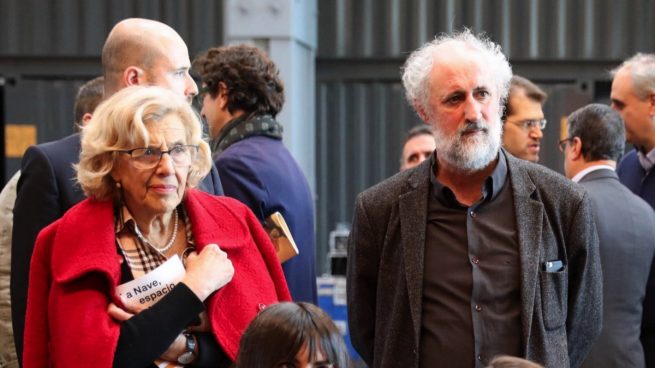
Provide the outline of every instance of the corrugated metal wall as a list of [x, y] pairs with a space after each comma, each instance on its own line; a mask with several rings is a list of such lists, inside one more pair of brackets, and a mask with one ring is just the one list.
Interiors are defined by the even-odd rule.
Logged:
[[[73, 105], [75, 93], [80, 85], [101, 73], [100, 57], [102, 46], [109, 31], [119, 20], [130, 17], [140, 17], [159, 20], [173, 27], [187, 43], [191, 57], [210, 47], [223, 44], [223, 2], [211, 0], [180, 1], [176, 0], [92, 0], [0, 0], [0, 84], [4, 91], [4, 122], [10, 124], [22, 124], [35, 125], [37, 129], [37, 143], [58, 139], [73, 132]], [[10, 177], [20, 166], [20, 158], [7, 158], [3, 181]]]
[[[421, 122], [405, 102], [400, 84], [400, 69], [408, 53], [440, 33], [469, 28], [478, 33], [482, 31], [504, 48], [516, 73], [533, 79], [551, 95], [544, 109], [549, 122], [542, 145], [541, 163], [560, 172], [563, 158], [555, 146], [560, 137], [560, 119], [582, 105], [594, 101], [607, 102], [609, 90], [609, 70], [623, 59], [638, 51], [653, 52], [655, 48], [655, 0], [620, 1], [614, 0], [406, 0], [321, 0], [319, 4], [319, 46], [317, 66], [317, 123], [318, 243], [327, 246], [328, 234], [340, 222], [350, 223], [355, 194], [397, 172], [402, 139], [408, 128]], [[326, 259], [320, 259], [319, 267], [327, 265]]]
[[223, 0], [191, 0], [187, 1], [171, 0], [39, 0], [1, 0], [0, 5], [0, 56], [53, 56], [76, 57], [87, 56], [98, 57], [105, 39], [110, 29], [120, 20], [130, 17], [140, 17], [159, 20], [169, 25], [178, 31], [187, 44], [192, 55], [209, 47], [221, 43], [223, 38]]
[[560, 59], [575, 60], [599, 59], [603, 60], [622, 58], [640, 49], [652, 49], [655, 24], [652, 20], [655, 10], [655, 3], [650, 0], [438, 0], [321, 0], [319, 4], [319, 57], [358, 58], [384, 57], [403, 58], [406, 52], [431, 39], [437, 34], [467, 27], [476, 32], [485, 32], [502, 45], [507, 55], [512, 58], [550, 60]]

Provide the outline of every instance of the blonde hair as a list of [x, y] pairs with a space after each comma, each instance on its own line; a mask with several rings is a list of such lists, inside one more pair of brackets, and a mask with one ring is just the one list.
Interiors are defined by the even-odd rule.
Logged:
[[193, 160], [187, 179], [187, 187], [195, 187], [211, 168], [211, 154], [208, 144], [203, 140], [201, 123], [198, 116], [187, 102], [168, 90], [158, 87], [131, 86], [121, 90], [99, 105], [90, 122], [81, 132], [81, 148], [79, 164], [75, 165], [77, 172], [77, 180], [85, 194], [98, 200], [108, 200], [116, 194], [116, 187], [111, 175], [115, 163], [116, 151], [149, 146], [149, 133], [147, 126], [158, 123], [171, 114], [177, 115], [185, 127], [187, 144], [199, 146], [198, 153]]

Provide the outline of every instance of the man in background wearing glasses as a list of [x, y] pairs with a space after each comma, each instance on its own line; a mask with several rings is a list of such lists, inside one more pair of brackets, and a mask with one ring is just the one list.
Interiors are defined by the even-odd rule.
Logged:
[[515, 75], [511, 78], [509, 95], [505, 102], [503, 120], [503, 147], [509, 152], [516, 157], [536, 163], [539, 159], [540, 143], [543, 137], [542, 130], [546, 127], [546, 122], [542, 108], [547, 98], [547, 94], [536, 85], [527, 79], [520, 76]]
[[621, 184], [615, 171], [616, 163], [624, 150], [625, 139], [623, 122], [620, 116], [608, 106], [600, 104], [590, 104], [569, 115], [568, 136], [558, 144], [564, 155], [564, 167], [566, 176], [584, 187], [589, 195], [599, 237], [599, 245], [603, 278], [603, 318], [601, 334], [586, 359], [583, 367], [646, 367], [642, 343], [638, 340], [642, 330], [643, 303], [655, 248], [655, 214], [647, 203]]

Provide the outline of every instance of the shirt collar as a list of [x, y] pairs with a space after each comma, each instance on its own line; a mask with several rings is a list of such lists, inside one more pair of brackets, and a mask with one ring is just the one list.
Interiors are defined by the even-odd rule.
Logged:
[[[482, 199], [470, 207], [478, 206], [485, 202], [495, 199], [500, 192], [507, 180], [507, 175], [508, 171], [506, 154], [502, 148], [498, 155], [497, 164], [494, 170], [491, 174], [485, 181], [482, 189], [483, 195]], [[438, 162], [436, 158], [437, 153], [436, 150], [430, 159], [431, 163], [430, 178], [432, 186], [432, 192], [435, 198], [451, 206], [465, 207], [460, 204], [456, 199], [454, 194], [451, 189], [439, 182], [436, 176]]]
[[643, 154], [641, 150], [637, 150], [637, 153], [638, 159], [642, 167], [645, 171], [650, 171], [651, 169], [655, 164], [655, 148], [654, 148], [646, 154]]
[[577, 183], [588, 174], [595, 171], [603, 169], [608, 169], [613, 171], [615, 170], [612, 166], [606, 165], [595, 165], [586, 168], [577, 173], [571, 180], [576, 183]]
[[130, 222], [135, 222], [135, 221], [129, 210], [125, 205], [121, 205], [119, 211], [117, 211], [115, 218], [116, 219], [115, 230], [116, 233], [119, 233], [125, 229]]

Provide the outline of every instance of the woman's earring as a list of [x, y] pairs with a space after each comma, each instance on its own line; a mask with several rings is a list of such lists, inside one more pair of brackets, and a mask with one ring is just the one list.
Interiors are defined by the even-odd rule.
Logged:
[[120, 182], [116, 182], [115, 184], [116, 188], [121, 189], [121, 184]]

